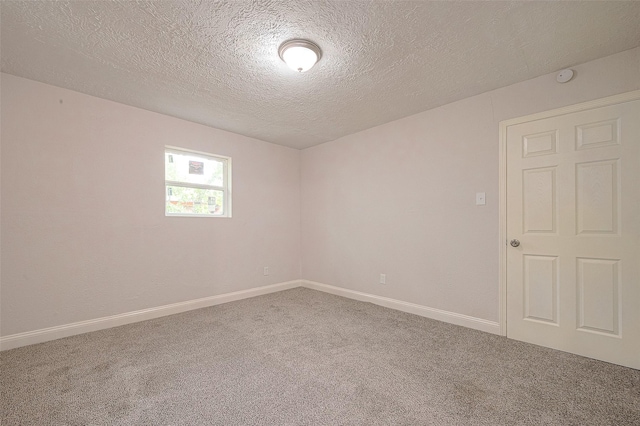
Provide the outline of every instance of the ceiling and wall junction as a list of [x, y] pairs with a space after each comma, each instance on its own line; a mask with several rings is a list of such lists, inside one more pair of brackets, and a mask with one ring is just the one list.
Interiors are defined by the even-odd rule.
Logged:
[[[461, 99], [615, 53], [640, 45], [640, 2], [475, 2], [263, 1], [137, 2], [125, 1], [2, 1], [2, 72], [8, 73], [294, 148], [306, 148]], [[294, 74], [278, 57], [278, 48], [285, 39], [304, 37], [321, 45], [323, 58], [309, 73]]]

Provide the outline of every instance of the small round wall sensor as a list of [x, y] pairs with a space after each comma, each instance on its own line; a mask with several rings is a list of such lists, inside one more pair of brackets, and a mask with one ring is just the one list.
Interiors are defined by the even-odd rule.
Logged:
[[561, 83], [565, 83], [569, 81], [573, 78], [574, 74], [573, 70], [569, 69], [564, 69], [558, 73], [556, 78], [557, 82]]

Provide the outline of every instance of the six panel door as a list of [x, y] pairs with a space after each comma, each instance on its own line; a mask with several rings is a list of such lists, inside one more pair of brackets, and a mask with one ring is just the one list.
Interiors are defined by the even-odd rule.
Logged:
[[507, 126], [507, 239], [520, 241], [519, 247], [507, 246], [507, 337], [640, 369], [640, 99], [614, 105]]

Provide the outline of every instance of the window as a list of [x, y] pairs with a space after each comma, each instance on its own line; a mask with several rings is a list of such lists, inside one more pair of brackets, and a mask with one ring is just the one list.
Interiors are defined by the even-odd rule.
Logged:
[[231, 158], [166, 146], [165, 151], [165, 216], [225, 217], [231, 217]]

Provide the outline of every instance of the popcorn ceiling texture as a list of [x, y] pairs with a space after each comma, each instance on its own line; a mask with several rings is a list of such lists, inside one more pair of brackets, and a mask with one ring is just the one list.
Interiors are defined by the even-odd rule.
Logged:
[[[263, 1], [78, 1], [74, 2], [2, 1], [2, 72], [20, 76], [295, 148], [305, 148], [460, 99], [628, 49], [640, 45], [640, 2], [457, 2]], [[321, 45], [324, 58], [306, 74], [295, 74], [278, 58], [277, 49], [283, 41], [293, 38], [307, 38]]]

